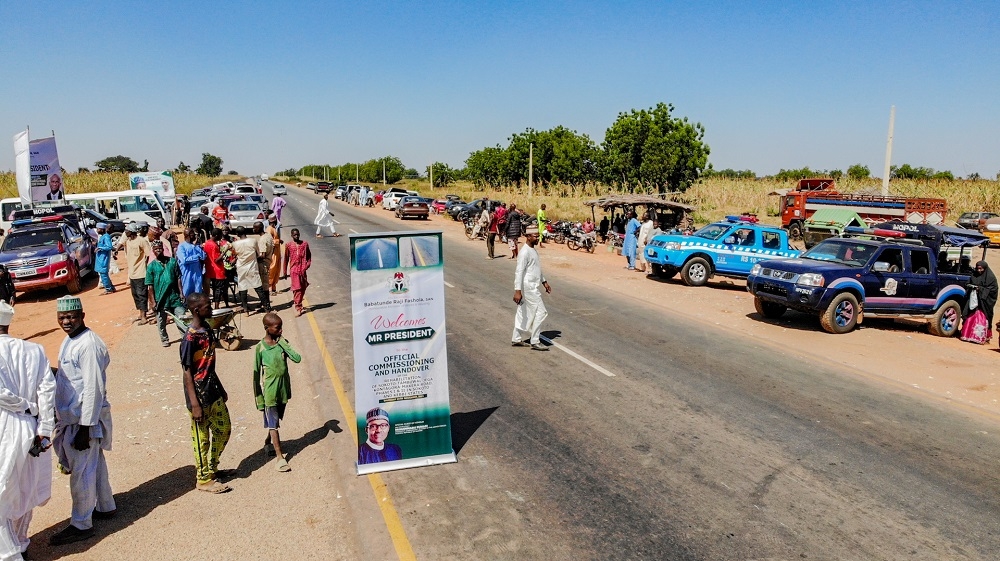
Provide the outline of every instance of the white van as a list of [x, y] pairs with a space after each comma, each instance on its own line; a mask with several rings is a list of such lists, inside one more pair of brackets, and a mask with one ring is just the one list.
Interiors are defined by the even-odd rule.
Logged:
[[125, 191], [117, 191], [74, 194], [66, 195], [66, 201], [99, 212], [109, 218], [123, 221], [127, 223], [140, 222], [155, 223], [156, 218], [163, 217], [167, 225], [171, 225], [172, 216], [163, 200], [157, 192], [150, 190], [129, 190]]
[[0, 228], [5, 232], [9, 230], [11, 225], [11, 221], [10, 218], [14, 211], [23, 209], [20, 197], [13, 197], [0, 200]]

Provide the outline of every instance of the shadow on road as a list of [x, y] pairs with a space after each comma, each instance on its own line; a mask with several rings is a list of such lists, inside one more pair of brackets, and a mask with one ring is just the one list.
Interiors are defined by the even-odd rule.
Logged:
[[335, 306], [337, 302], [327, 302], [329, 303], [316, 304], [312, 304], [307, 307], [307, 311], [315, 311]]
[[62, 546], [50, 547], [47, 542], [56, 533], [70, 524], [68, 518], [33, 535], [29, 553], [32, 559], [55, 559], [87, 551], [105, 537], [121, 530], [148, 515], [155, 509], [193, 491], [196, 477], [193, 465], [177, 468], [167, 473], [160, 475], [125, 492], [114, 494], [118, 513], [112, 520], [94, 520], [95, 536], [87, 540]]
[[[308, 447], [322, 440], [331, 432], [336, 434], [343, 432], [338, 420], [329, 420], [321, 426], [308, 432], [301, 437], [293, 440], [286, 440], [282, 439], [281, 444], [282, 451], [285, 455], [286, 459], [290, 459]], [[273, 458], [266, 455], [263, 449], [264, 438], [267, 432], [260, 430], [260, 436], [261, 448], [243, 459], [236, 469], [236, 474], [234, 478], [244, 479], [250, 476], [253, 472], [267, 464]]]
[[450, 417], [453, 448], [456, 454], [461, 450], [479, 428], [499, 407], [493, 407], [465, 413], [453, 413]]

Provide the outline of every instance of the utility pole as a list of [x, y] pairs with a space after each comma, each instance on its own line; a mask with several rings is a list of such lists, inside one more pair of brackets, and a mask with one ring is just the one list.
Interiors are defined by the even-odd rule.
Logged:
[[529, 143], [529, 178], [529, 197], [533, 195], [533, 143]]
[[882, 194], [886, 197], [889, 193], [889, 185], [891, 169], [891, 159], [893, 140], [895, 112], [895, 105], [891, 106], [888, 134], [887, 144], [882, 184]]
[[433, 177], [433, 161], [429, 166], [429, 172], [430, 186], [432, 190], [434, 188]]
[[383, 185], [386, 185], [386, 172], [385, 161], [384, 159], [382, 163], [383, 181]]
[[356, 183], [359, 183], [359, 164], [356, 164]]

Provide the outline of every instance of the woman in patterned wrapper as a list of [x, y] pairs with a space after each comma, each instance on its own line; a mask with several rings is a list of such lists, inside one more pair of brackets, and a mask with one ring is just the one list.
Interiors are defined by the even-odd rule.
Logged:
[[400, 448], [397, 444], [386, 443], [385, 439], [388, 435], [390, 426], [388, 414], [384, 409], [377, 407], [368, 411], [366, 415], [366, 426], [367, 440], [358, 446], [358, 465], [399, 460], [404, 459]]

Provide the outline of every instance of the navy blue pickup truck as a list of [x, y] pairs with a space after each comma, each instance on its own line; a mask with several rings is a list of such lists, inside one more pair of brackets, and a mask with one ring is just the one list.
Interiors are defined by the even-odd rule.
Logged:
[[797, 258], [764, 261], [755, 265], [747, 280], [748, 291], [754, 295], [757, 313], [767, 318], [779, 318], [788, 308], [818, 315], [823, 329], [831, 333], [848, 333], [866, 317], [915, 319], [927, 321], [931, 334], [950, 338], [958, 331], [972, 269], [969, 263], [984, 257], [988, 239], [978, 232], [954, 228], [889, 221], [872, 229], [848, 228], [845, 237], [824, 240]]

